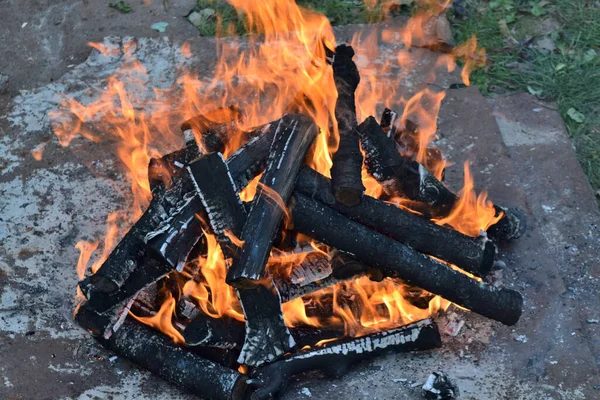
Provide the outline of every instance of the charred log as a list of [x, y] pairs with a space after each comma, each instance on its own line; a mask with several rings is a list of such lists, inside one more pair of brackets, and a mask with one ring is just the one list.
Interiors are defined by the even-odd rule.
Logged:
[[[294, 342], [284, 322], [279, 293], [270, 281], [253, 288], [240, 288], [237, 292], [245, 317], [245, 333], [241, 337], [245, 341], [237, 361], [241, 364], [256, 366], [271, 360], [287, 351], [294, 346]], [[248, 219], [245, 208], [238, 196], [236, 187], [224, 161], [219, 153], [214, 154], [195, 161], [188, 168], [196, 185], [197, 192], [201, 199], [211, 224], [223, 251], [226, 255], [233, 254], [240, 244], [245, 245], [237, 239], [243, 236], [242, 230]], [[219, 335], [210, 330], [215, 346], [225, 347], [227, 343], [222, 341]]]
[[[153, 199], [143, 215], [122, 239], [97, 272], [81, 281], [79, 285], [88, 302], [87, 308], [115, 321], [119, 313], [130, 299], [140, 290], [175, 269], [183, 267], [188, 255], [202, 238], [202, 223], [195, 215], [206, 216], [200, 199], [195, 193], [194, 186], [186, 170], [182, 170], [179, 174], [173, 177], [169, 190], [163, 185], [158, 185], [153, 192]], [[259, 128], [248, 134], [252, 139], [226, 160], [232, 178], [238, 190], [242, 188], [264, 168], [271, 143], [278, 125], [277, 121]]]
[[266, 169], [261, 179], [240, 239], [244, 244], [235, 254], [226, 279], [227, 283], [239, 288], [256, 286], [258, 280], [262, 277], [275, 235], [284, 215], [284, 209], [293, 188], [294, 180], [304, 160], [305, 155], [319, 130], [310, 118], [300, 115], [287, 115], [281, 119], [277, 125], [277, 130], [270, 150]]
[[[188, 346], [194, 348], [198, 346], [207, 346], [225, 349], [240, 349], [244, 343], [245, 331], [244, 323], [227, 316], [217, 318], [213, 318], [203, 314], [198, 315], [183, 331], [184, 338]], [[320, 341], [330, 339], [344, 337], [344, 332], [343, 327], [326, 327], [320, 328], [309, 326], [300, 326], [289, 329], [296, 343], [296, 348], [302, 348], [307, 345], [313, 346]]]
[[246, 211], [237, 193], [237, 189], [221, 153], [213, 153], [196, 160], [187, 167], [210, 223], [213, 232], [216, 236], [226, 257], [231, 257], [237, 247], [231, 240], [231, 232], [241, 232], [246, 219]]
[[[459, 198], [424, 167], [415, 161], [405, 162], [402, 157], [394, 148], [393, 144], [373, 117], [369, 117], [357, 128], [365, 156], [365, 164], [369, 173], [384, 186], [386, 192], [395, 195], [405, 196], [409, 198], [426, 204], [433, 217], [442, 217], [447, 216]], [[500, 222], [502, 229], [489, 229], [490, 234], [495, 233], [498, 239], [510, 239], [518, 237], [525, 231], [524, 213], [513, 208], [503, 208], [495, 205], [497, 215], [504, 214]]]
[[314, 349], [310, 349], [286, 356], [282, 359], [258, 369], [248, 384], [258, 389], [252, 394], [251, 399], [256, 400], [272, 398], [286, 389], [289, 380], [293, 375], [312, 370], [320, 370], [328, 376], [338, 378], [345, 374], [352, 364], [367, 359], [386, 353], [395, 353], [419, 350], [428, 350], [441, 347], [441, 338], [436, 324], [430, 320], [425, 320], [402, 327], [357, 338], [338, 340], [326, 343]]
[[144, 287], [170, 272], [172, 268], [159, 253], [146, 246], [146, 233], [152, 231], [181, 206], [184, 193], [191, 189], [188, 182], [182, 179], [177, 179], [168, 191], [162, 187], [154, 191], [154, 197], [147, 210], [133, 227], [129, 231], [109, 256], [98, 271], [80, 282], [79, 287], [88, 300], [89, 306], [98, 312], [104, 312], [116, 306], [115, 313], [122, 307], [124, 302]]
[[335, 109], [335, 114], [339, 135], [339, 146], [333, 157], [333, 164], [331, 170], [333, 194], [338, 202], [350, 206], [356, 205], [360, 202], [364, 189], [361, 177], [362, 160], [356, 128], [357, 124], [356, 118], [355, 91], [360, 81], [360, 77], [356, 66], [352, 59], [354, 55], [354, 51], [351, 46], [339, 45], [336, 49], [332, 64], [334, 80], [338, 94]]
[[172, 185], [172, 177], [178, 175], [182, 168], [183, 168], [193, 160], [201, 156], [201, 153], [195, 141], [192, 140], [186, 143], [186, 147], [171, 153], [167, 154], [160, 158], [151, 158], [148, 169], [148, 179], [151, 190], [155, 190], [156, 187], [161, 184], [168, 188]]
[[295, 190], [299, 192], [329, 205], [349, 218], [402, 242], [423, 253], [431, 255], [452, 263], [467, 271], [479, 276], [485, 275], [493, 266], [496, 248], [493, 243], [485, 238], [473, 238], [452, 230], [437, 225], [415, 214], [403, 210], [395, 206], [365, 195], [359, 206], [349, 207], [334, 202], [329, 193], [329, 180], [324, 176], [305, 166], [296, 180]]
[[100, 343], [110, 350], [128, 359], [168, 381], [186, 389], [191, 392], [204, 398], [219, 400], [223, 399], [240, 400], [244, 398], [247, 389], [245, 376], [234, 370], [225, 367], [196, 355], [185, 349], [174, 344], [171, 339], [135, 321], [126, 320], [120, 329], [112, 335], [110, 339], [96, 338]]
[[455, 270], [418, 252], [403, 244], [376, 232], [358, 223], [352, 221], [323, 204], [295, 192], [294, 197], [290, 203], [294, 225], [301, 232], [337, 249], [351, 253], [358, 259], [367, 264], [380, 268], [386, 276], [397, 277], [410, 284], [420, 287], [481, 315], [509, 325], [515, 324], [521, 315], [523, 299], [520, 293], [507, 289], [498, 289], [482, 282], [478, 282]]
[[295, 344], [294, 340], [284, 322], [280, 299], [277, 289], [270, 283], [249, 289], [238, 289], [238, 296], [246, 319], [244, 344], [238, 359], [239, 364], [257, 366], [273, 360], [291, 349]]
[[203, 153], [219, 152], [224, 153], [226, 146], [231, 139], [244, 134], [239, 128], [238, 123], [244, 118], [242, 113], [237, 107], [231, 106], [216, 109], [194, 117], [184, 122], [181, 126], [181, 131], [192, 130], [195, 138]]

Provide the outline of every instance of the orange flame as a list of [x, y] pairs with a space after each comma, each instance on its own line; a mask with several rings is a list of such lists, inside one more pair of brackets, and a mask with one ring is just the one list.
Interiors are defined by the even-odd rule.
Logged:
[[172, 315], [174, 315], [176, 302], [170, 292], [167, 292], [166, 298], [156, 315], [149, 317], [138, 317], [130, 311], [130, 315], [137, 320], [156, 329], [161, 331], [172, 339], [176, 343], [186, 343], [181, 333], [173, 326], [172, 319]]
[[476, 237], [492, 225], [498, 222], [501, 218], [502, 214], [496, 216], [494, 207], [491, 201], [487, 200], [487, 191], [482, 191], [478, 196], [474, 189], [474, 182], [470, 171], [468, 162], [464, 162], [464, 185], [462, 190], [458, 192], [459, 199], [456, 203], [447, 217], [434, 221], [440, 225], [448, 225], [452, 227], [456, 230], [465, 234]]
[[[74, 99], [65, 99], [60, 110], [50, 113], [53, 129], [62, 146], [67, 146], [80, 135], [93, 142], [113, 146], [121, 161], [130, 183], [133, 196], [132, 209], [108, 214], [106, 234], [101, 253], [90, 268], [94, 274], [129, 227], [139, 218], [151, 199], [147, 168], [150, 159], [182, 147], [183, 141], [178, 128], [180, 123], [198, 115], [207, 115], [211, 122], [226, 123], [233, 119], [226, 111], [230, 105], [239, 105], [244, 114], [236, 123], [235, 133], [228, 130], [224, 156], [228, 156], [240, 146], [243, 137], [240, 133], [277, 119], [288, 112], [301, 112], [313, 118], [321, 131], [312, 147], [307, 163], [323, 175], [330, 176], [331, 156], [338, 143], [334, 113], [337, 96], [331, 68], [325, 60], [325, 48], [335, 48], [335, 39], [327, 17], [299, 7], [293, 0], [228, 0], [246, 19], [249, 44], [245, 45], [234, 39], [217, 39], [218, 61], [213, 78], [208, 81], [183, 72], [172, 89], [154, 89], [152, 95], [145, 94], [148, 80], [146, 68], [135, 58], [134, 44], [127, 44], [120, 48], [104, 43], [88, 43], [105, 57], [123, 56], [123, 65], [109, 80], [105, 90], [97, 100], [85, 104]], [[404, 28], [384, 29], [380, 38], [375, 32], [365, 36], [358, 34], [351, 40], [357, 55], [355, 59], [363, 77], [356, 93], [358, 122], [370, 115], [378, 115], [384, 105], [403, 112], [396, 122], [396, 128], [403, 131], [408, 118], [419, 126], [406, 155], [429, 167], [440, 178], [444, 165], [443, 159], [431, 166], [428, 149], [435, 138], [437, 115], [445, 93], [426, 88], [407, 98], [398, 95], [403, 78], [418, 64], [407, 48], [380, 65], [379, 41], [401, 41], [407, 46], [430, 40], [431, 23], [448, 5], [449, 0], [429, 1], [425, 10], [416, 14]], [[407, 300], [405, 284], [395, 278], [374, 282], [363, 276], [282, 304], [287, 326], [307, 325], [314, 326], [330, 325], [343, 326], [347, 334], [358, 335], [421, 319], [447, 308], [450, 302], [434, 296], [425, 308], [419, 308]], [[227, 263], [215, 237], [205, 232], [208, 254], [190, 262], [182, 292], [194, 300], [205, 314], [214, 318], [228, 316], [243, 322], [244, 318], [235, 290], [225, 283]], [[451, 215], [435, 222], [474, 236], [498, 220], [484, 193], [475, 196], [471, 175], [465, 165], [465, 186]], [[469, 85], [469, 73], [485, 61], [485, 53], [473, 38], [441, 58], [435, 68], [455, 69], [457, 58], [463, 58], [465, 62], [461, 77]], [[166, 333], [178, 344], [184, 340], [172, 321], [176, 300], [170, 293], [154, 317], [135, 318]], [[302, 263], [308, 253], [286, 253], [273, 249], [267, 268], [273, 274], [287, 276]], [[286, 207], [279, 194], [259, 183], [259, 175], [240, 194], [241, 200], [250, 201], [258, 188], [290, 217]], [[82, 277], [93, 252], [100, 247], [98, 242], [79, 242], [80, 257], [77, 267], [78, 277]], [[363, 171], [363, 181], [369, 195], [378, 197], [384, 194], [380, 184]], [[330, 308], [329, 315], [310, 316], [306, 308]], [[180, 53], [185, 60], [193, 57], [189, 43], [182, 43]], [[317, 251], [329, 254], [329, 250], [309, 239], [303, 244], [310, 244]], [[393, 199], [394, 204], [404, 208], [411, 205], [405, 199]], [[227, 231], [230, 241], [239, 246], [244, 243]], [[375, 0], [365, 0], [372, 6]], [[377, 76], [390, 76], [383, 80]]]

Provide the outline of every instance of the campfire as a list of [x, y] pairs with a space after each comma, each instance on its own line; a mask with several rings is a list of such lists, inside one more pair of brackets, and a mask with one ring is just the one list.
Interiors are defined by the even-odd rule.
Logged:
[[[518, 322], [524, 301], [518, 292], [493, 286], [483, 281], [495, 263], [497, 241], [518, 238], [525, 229], [525, 215], [518, 209], [491, 203], [484, 192], [477, 195], [466, 164], [464, 188], [456, 194], [444, 184], [445, 159], [435, 144], [437, 112], [445, 92], [425, 89], [406, 101], [381, 110], [391, 95], [375, 89], [369, 76], [361, 78], [352, 44], [337, 44], [326, 17], [301, 9], [293, 1], [231, 2], [246, 14], [250, 38], [247, 48], [232, 41], [219, 42], [221, 56], [213, 81], [207, 83], [184, 74], [176, 91], [157, 92], [155, 102], [133, 101], [122, 74], [112, 77], [104, 97], [86, 106], [69, 98], [53, 116], [54, 130], [64, 146], [79, 134], [97, 143], [107, 132], [117, 138], [119, 156], [127, 167], [134, 195], [134, 208], [108, 216], [109, 229], [100, 255], [98, 242], [80, 242], [79, 281], [75, 320], [107, 348], [202, 397], [219, 399], [270, 398], [282, 393], [292, 375], [315, 369], [335, 378], [344, 374], [353, 363], [385, 353], [435, 349], [442, 343], [434, 317], [452, 304], [510, 326]], [[420, 44], [445, 7], [440, 6], [414, 18], [400, 35], [408, 46], [418, 37]], [[460, 59], [464, 60], [463, 79], [468, 85], [468, 73], [482, 58], [474, 40], [460, 47], [443, 46], [450, 68]], [[131, 59], [127, 71], [143, 75], [143, 67]], [[112, 49], [93, 43], [98, 51], [108, 54]], [[91, 275], [84, 274], [92, 257]]]

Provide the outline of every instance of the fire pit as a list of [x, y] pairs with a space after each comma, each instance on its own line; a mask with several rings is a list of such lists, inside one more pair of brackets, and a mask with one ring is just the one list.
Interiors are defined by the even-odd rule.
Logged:
[[[154, 138], [158, 116], [128, 106], [128, 95], [116, 79], [108, 86], [118, 98], [114, 111], [73, 102], [53, 117], [55, 131], [65, 145], [78, 132], [95, 140], [94, 129], [116, 132], [129, 126], [131, 132], [123, 131], [120, 155], [128, 166], [139, 202], [127, 218], [133, 225], [126, 235], [106, 244], [92, 271], [79, 285], [83, 299], [75, 318], [104, 345], [173, 382], [208, 397], [236, 397], [252, 391], [257, 399], [282, 392], [290, 375], [315, 368], [333, 376], [341, 376], [352, 362], [387, 351], [423, 350], [441, 346], [437, 327], [429, 318], [452, 303], [506, 324], [514, 324], [521, 314], [522, 300], [517, 291], [495, 288], [482, 282], [494, 263], [497, 239], [513, 238], [523, 232], [522, 214], [510, 207], [493, 206], [482, 196], [473, 195], [470, 179], [457, 196], [443, 185], [444, 159], [430, 141], [435, 135], [435, 117], [444, 93], [434, 88], [418, 92], [402, 104], [388, 103], [383, 95], [376, 109], [369, 106], [359, 86], [351, 46], [334, 46], [326, 31], [310, 41], [310, 52], [299, 52], [311, 86], [298, 77], [300, 90], [293, 84], [285, 102], [269, 104], [269, 86], [254, 106], [232, 101], [252, 92], [216, 93], [217, 103], [185, 111], [172, 101], [175, 111], [162, 120], [184, 128], [180, 138]], [[239, 88], [256, 87], [257, 82], [236, 71], [232, 76], [240, 79]], [[86, 266], [93, 244], [81, 242], [81, 266]], [[433, 124], [411, 115], [423, 110]], [[99, 116], [113, 113], [114, 120], [91, 121]], [[290, 33], [276, 32], [279, 43]], [[110, 53], [110, 48], [97, 45], [100, 51]], [[160, 141], [170, 142], [159, 152]]]
[[[264, 67], [259, 79], [272, 85], [260, 90], [251, 79], [226, 87], [217, 102], [230, 101], [231, 92], [255, 91], [261, 98], [254, 105], [219, 107], [186, 120], [180, 127], [187, 146], [165, 156], [149, 158], [148, 151], [140, 159], [149, 159], [147, 173], [137, 154], [139, 132], [123, 132], [121, 137], [134, 151], [119, 150], [151, 202], [124, 237], [78, 286], [81, 296], [74, 319], [108, 348], [196, 394], [209, 398], [270, 398], [282, 393], [292, 375], [317, 368], [332, 376], [341, 376], [352, 363], [386, 352], [426, 350], [442, 346], [437, 325], [427, 317], [454, 304], [511, 326], [521, 316], [523, 300], [518, 292], [489, 285], [481, 281], [494, 265], [496, 247], [491, 239], [507, 240], [519, 237], [525, 230], [525, 214], [518, 209], [491, 204], [484, 193], [476, 197], [465, 165], [465, 187], [458, 196], [443, 185], [445, 157], [434, 144], [436, 114], [428, 115], [428, 127], [410, 115], [427, 109], [415, 103], [425, 95], [437, 110], [444, 91], [426, 89], [409, 99], [402, 114], [386, 108], [378, 121], [372, 115], [357, 124], [357, 89], [361, 80], [351, 45], [332, 46], [334, 39], [323, 17], [304, 12], [291, 3], [285, 5], [291, 26], [270, 31], [265, 6], [248, 6], [250, 29], [265, 35], [256, 48], [241, 56], [233, 80]], [[94, 138], [82, 123], [99, 114], [106, 115], [101, 104], [66, 103], [72, 117], [55, 112], [55, 131], [64, 144], [77, 133]], [[121, 82], [114, 80], [111, 87], [121, 100], [111, 123], [143, 124], [145, 117], [136, 116]], [[269, 107], [263, 112], [262, 97], [281, 96], [292, 72], [305, 75], [285, 107]], [[468, 68], [483, 56], [472, 46], [449, 51], [449, 62], [461, 58], [467, 63], [462, 77], [468, 85]], [[280, 113], [280, 118], [256, 126], [256, 121]], [[289, 65], [273, 65], [265, 57], [281, 58]], [[421, 20], [422, 26], [410, 26], [415, 33], [431, 22]], [[88, 244], [81, 243], [82, 257], [87, 257]], [[224, 56], [223, 73], [232, 74]], [[148, 137], [142, 147], [155, 146]], [[101, 53], [111, 50], [96, 44]], [[302, 30], [312, 31], [308, 40]]]

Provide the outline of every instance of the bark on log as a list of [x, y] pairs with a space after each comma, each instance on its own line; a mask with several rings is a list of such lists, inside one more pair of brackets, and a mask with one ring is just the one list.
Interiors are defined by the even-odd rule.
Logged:
[[[164, 185], [158, 185], [153, 192], [153, 199], [143, 215], [122, 239], [97, 272], [81, 281], [78, 285], [89, 302], [84, 310], [92, 310], [115, 322], [120, 312], [130, 299], [140, 290], [170, 272], [175, 268], [182, 267], [188, 254], [202, 237], [202, 224], [194, 215], [204, 213], [203, 207], [186, 170], [173, 177], [171, 187], [167, 190]], [[247, 134], [253, 138], [227, 159], [227, 166], [238, 190], [246, 186], [248, 182], [264, 168], [278, 123], [276, 120]]]
[[236, 186], [224, 160], [221, 153], [212, 153], [196, 160], [189, 165], [187, 169], [193, 181], [213, 231], [226, 258], [230, 258], [234, 253], [237, 246], [231, 240], [228, 232], [241, 232], [247, 216], [246, 211], [238, 195]]
[[262, 285], [248, 289], [238, 289], [238, 297], [242, 306], [246, 321], [244, 342], [238, 360], [241, 365], [257, 366], [273, 360], [293, 348], [295, 344], [294, 340], [284, 322], [279, 294], [271, 281]]
[[496, 249], [495, 245], [485, 237], [473, 238], [455, 231], [439, 226], [419, 216], [369, 196], [364, 196], [360, 205], [353, 207], [348, 207], [335, 202], [329, 194], [330, 180], [308, 167], [304, 167], [299, 174], [296, 181], [295, 190], [328, 205], [348, 217], [408, 245], [418, 251], [436, 257], [454, 264], [467, 271], [479, 276], [484, 276], [493, 266]]
[[[187, 325], [183, 333], [186, 344], [191, 347], [204, 346], [214, 347], [224, 349], [241, 349], [244, 342], [245, 332], [245, 324], [230, 317], [213, 318], [199, 313], [194, 320]], [[300, 349], [307, 345], [313, 346], [321, 340], [344, 337], [344, 328], [327, 327], [319, 328], [301, 325], [289, 329], [296, 344], [295, 348]]]
[[100, 343], [110, 350], [128, 359], [168, 381], [181, 387], [203, 398], [219, 400], [225, 399], [234, 400], [241, 400], [245, 397], [247, 388], [245, 376], [234, 370], [225, 367], [194, 354], [187, 350], [172, 343], [171, 339], [134, 320], [127, 320], [120, 329], [107, 340], [101, 338], [97, 338]]
[[270, 399], [284, 392], [291, 377], [296, 374], [312, 370], [320, 370], [331, 377], [338, 378], [344, 375], [352, 364], [367, 359], [386, 353], [408, 352], [418, 350], [427, 350], [441, 347], [441, 338], [436, 324], [430, 320], [424, 320], [413, 324], [383, 332], [373, 334], [358, 338], [344, 339], [326, 343], [314, 349], [310, 349], [286, 356], [282, 359], [258, 369], [252, 378], [248, 382], [249, 386], [258, 388], [251, 396], [252, 400]]
[[[384, 186], [385, 190], [390, 194], [403, 196], [426, 204], [432, 216], [437, 217], [447, 216], [458, 199], [458, 197], [428, 171], [425, 167], [414, 161], [405, 162], [400, 154], [396, 151], [390, 138], [386, 135], [373, 117], [369, 117], [357, 128], [365, 156], [365, 164], [369, 173]], [[521, 211], [514, 208], [506, 208], [495, 206], [497, 215], [505, 213], [499, 223], [500, 227], [488, 230], [490, 234], [495, 234], [498, 239], [510, 239], [519, 237], [525, 230], [525, 214]]]
[[364, 190], [361, 177], [362, 160], [357, 133], [355, 129], [357, 125], [354, 93], [360, 81], [360, 77], [356, 66], [352, 59], [354, 52], [351, 46], [339, 45], [336, 49], [332, 64], [334, 80], [338, 95], [335, 107], [335, 114], [339, 135], [339, 146], [333, 157], [333, 164], [331, 170], [333, 194], [338, 202], [350, 206], [358, 204], [362, 197]]
[[266, 169], [262, 177], [245, 224], [241, 238], [244, 244], [235, 254], [226, 279], [227, 283], [239, 288], [256, 286], [263, 275], [273, 240], [284, 214], [284, 208], [292, 191], [295, 177], [304, 161], [305, 154], [317, 135], [318, 128], [310, 118], [302, 115], [288, 115], [283, 117], [277, 125], [277, 130], [270, 150]]
[[181, 131], [192, 130], [194, 134], [195, 140], [204, 154], [215, 152], [219, 152], [224, 153], [226, 147], [230, 141], [235, 139], [244, 134], [237, 125], [243, 120], [243, 114], [238, 108], [234, 106], [229, 107], [222, 107], [194, 117], [184, 122], [181, 126]]
[[520, 293], [507, 289], [498, 289], [482, 282], [478, 282], [457, 271], [450, 268], [444, 264], [424, 255], [401, 243], [389, 238], [347, 218], [328, 207], [299, 193], [295, 192], [290, 204], [294, 225], [298, 231], [340, 250], [348, 252], [365, 263], [380, 268], [385, 275], [399, 278], [410, 284], [420, 287], [481, 315], [509, 325], [514, 325], [521, 315], [523, 299]]
[[187, 191], [191, 189], [188, 182], [177, 178], [168, 191], [161, 187], [154, 191], [154, 196], [149, 207], [139, 220], [128, 232], [96, 273], [86, 278], [79, 283], [79, 287], [88, 300], [88, 306], [99, 312], [104, 312], [116, 306], [120, 309], [125, 301], [141, 289], [171, 271], [171, 267], [158, 252], [153, 251], [146, 246], [146, 233], [155, 229], [172, 213], [181, 206], [182, 199]]
[[[272, 360], [292, 348], [295, 344], [284, 322], [279, 294], [271, 282], [263, 282], [263, 284], [249, 289], [239, 288], [237, 292], [245, 317], [245, 334], [240, 337], [245, 341], [237, 361], [241, 364], [256, 366]], [[246, 210], [237, 193], [237, 189], [220, 154], [216, 153], [197, 160], [190, 165], [188, 169], [196, 185], [197, 192], [201, 199], [211, 224], [223, 251], [227, 254], [233, 254], [239, 244], [232, 243], [230, 234], [240, 239], [243, 235], [242, 229], [247, 222]], [[216, 345], [221, 346], [227, 345], [215, 334], [213, 340], [217, 341]], [[287, 139], [284, 135], [282, 139]]]
[[157, 186], [162, 184], [168, 189], [172, 183], [172, 177], [179, 174], [182, 168], [183, 168], [193, 160], [201, 156], [201, 153], [195, 141], [192, 140], [187, 142], [185, 147], [172, 153], [167, 154], [160, 158], [151, 158], [148, 168], [148, 179], [151, 190], [155, 190]]

